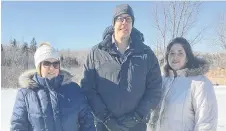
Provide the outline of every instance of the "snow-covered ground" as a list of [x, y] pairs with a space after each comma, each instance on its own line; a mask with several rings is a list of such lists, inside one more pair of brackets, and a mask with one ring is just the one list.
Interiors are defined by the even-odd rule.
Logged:
[[[11, 115], [14, 102], [16, 95], [17, 90], [15, 89], [2, 89], [1, 94], [1, 131], [9, 131], [9, 123]], [[219, 87], [215, 87], [215, 91], [217, 96], [219, 113], [218, 130], [219, 131], [226, 131], [226, 103], [225, 105], [226, 97], [226, 86], [217, 86]]]

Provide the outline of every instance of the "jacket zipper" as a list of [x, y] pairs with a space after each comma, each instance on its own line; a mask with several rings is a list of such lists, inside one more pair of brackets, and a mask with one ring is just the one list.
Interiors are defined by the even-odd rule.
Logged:
[[165, 111], [165, 109], [166, 99], [168, 94], [172, 88], [172, 84], [173, 84], [176, 78], [177, 77], [173, 77], [173, 81], [172, 79], [171, 82], [168, 86], [170, 88], [167, 88], [167, 90], [165, 94], [164, 95], [162, 103], [160, 110], [159, 117], [160, 118], [158, 122], [159, 124], [158, 123], [159, 127], [159, 129], [161, 125], [160, 125], [162, 122], [162, 116]]

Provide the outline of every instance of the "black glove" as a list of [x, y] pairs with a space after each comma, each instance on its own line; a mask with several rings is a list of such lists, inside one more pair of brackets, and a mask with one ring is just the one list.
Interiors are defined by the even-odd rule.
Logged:
[[128, 128], [132, 128], [133, 127], [139, 123], [141, 123], [142, 122], [140, 116], [135, 112], [133, 113], [131, 113], [125, 116], [121, 117], [118, 119], [121, 124]]
[[129, 131], [129, 129], [122, 125], [118, 124], [119, 123], [115, 120], [117, 119], [112, 118], [108, 118], [110, 119], [107, 119], [104, 123], [108, 130], [111, 131]]

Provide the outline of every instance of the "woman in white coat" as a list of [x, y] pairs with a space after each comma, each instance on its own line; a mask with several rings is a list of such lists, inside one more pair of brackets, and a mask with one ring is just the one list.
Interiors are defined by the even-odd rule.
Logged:
[[181, 37], [177, 37], [171, 41], [167, 47], [167, 51], [165, 56], [166, 64], [164, 68], [163, 87], [164, 90], [162, 103], [161, 107], [159, 111], [159, 118], [158, 123], [156, 127], [158, 131], [216, 131], [217, 127], [218, 111], [216, 97], [212, 83], [204, 75], [208, 70], [209, 66], [208, 66], [207, 62], [194, 56], [190, 45], [187, 40]]

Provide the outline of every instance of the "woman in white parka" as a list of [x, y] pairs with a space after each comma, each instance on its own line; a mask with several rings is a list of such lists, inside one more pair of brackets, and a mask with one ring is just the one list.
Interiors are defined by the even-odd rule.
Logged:
[[159, 120], [157, 126], [157, 131], [216, 131], [217, 127], [218, 111], [216, 97], [212, 83], [204, 75], [208, 70], [209, 66], [208, 66], [207, 62], [194, 56], [190, 45], [187, 40], [181, 37], [177, 37], [170, 42], [167, 48], [165, 59], [167, 63], [164, 68], [163, 87], [164, 90], [162, 103], [161, 108], [159, 112]]

